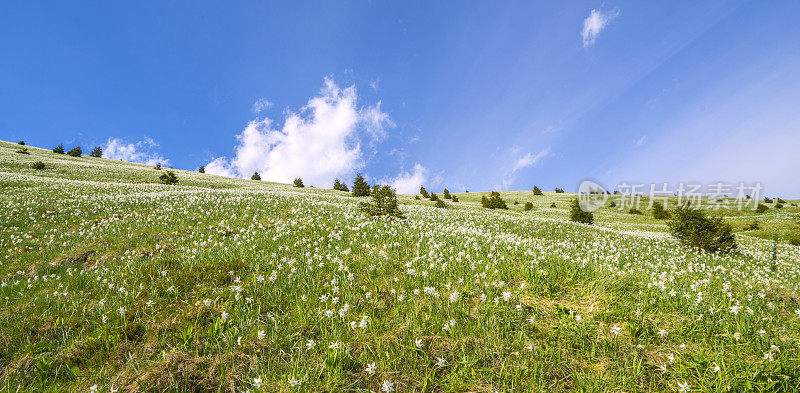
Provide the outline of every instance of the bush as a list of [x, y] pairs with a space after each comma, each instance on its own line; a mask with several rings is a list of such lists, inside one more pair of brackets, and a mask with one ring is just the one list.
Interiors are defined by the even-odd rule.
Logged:
[[556, 187], [555, 189], [555, 193], [564, 193], [565, 191], [563, 189]]
[[517, 200], [516, 200], [512, 203], [515, 205], [519, 205], [519, 201]]
[[533, 189], [533, 193], [535, 196], [539, 196], [543, 195], [543, 192], [537, 187], [539, 186], [534, 186]]
[[729, 253], [735, 251], [737, 247], [733, 233], [730, 225], [723, 223], [722, 217], [707, 217], [703, 211], [695, 209], [688, 205], [684, 205], [675, 208], [672, 219], [668, 223], [670, 229], [673, 235], [682, 243], [688, 246], [698, 248], [710, 252], [714, 252]]
[[337, 178], [336, 177], [333, 187], [334, 190], [349, 192], [349, 187], [348, 189], [347, 185], [342, 182]]
[[25, 142], [23, 141], [19, 141], [18, 144], [21, 145], [25, 145]]
[[360, 172], [358, 173], [354, 181], [352, 192], [352, 195], [356, 197], [369, 196], [370, 194], [370, 187], [364, 179]]
[[421, 186], [420, 189], [420, 193], [423, 197], [428, 198], [430, 198], [429, 197], [428, 193], [424, 187], [425, 186]]
[[447, 189], [445, 188], [443, 191], [443, 195], [444, 199], [451, 199], [451, 195]]
[[162, 167], [160, 163], [158, 163], [152, 168], [155, 170], [160, 170], [158, 171], [162, 170]]
[[452, 202], [459, 202], [459, 200], [457, 196], [456, 195], [452, 195], [452, 199], [451, 197]]
[[637, 209], [633, 207], [629, 209], [628, 213], [631, 214], [636, 214], [640, 215], [643, 213]]
[[54, 153], [59, 154], [63, 154], [65, 153], [64, 149], [63, 144], [60, 144], [52, 150], [53, 152]]
[[303, 188], [304, 186], [303, 182], [302, 182], [301, 178], [295, 178], [293, 182], [294, 187]]
[[261, 179], [260, 175], [256, 170], [251, 177], [251, 180], [260, 181]]
[[787, 202], [781, 198], [776, 198], [776, 202], [781, 204], [785, 204]]
[[386, 216], [398, 218], [404, 218], [403, 214], [399, 209], [397, 202], [395, 190], [387, 185], [382, 186], [375, 184], [370, 193], [372, 197], [372, 202], [361, 202], [359, 205], [360, 209], [372, 217], [379, 216]]
[[439, 196], [434, 193], [430, 193], [429, 195], [429, 199], [432, 201], [439, 201]]
[[205, 173], [205, 168], [204, 166], [200, 166], [198, 170], [199, 173]]
[[550, 207], [553, 208], [557, 208], [557, 206], [555, 202], [554, 202], [552, 203], [551, 203]]
[[757, 219], [748, 225], [747, 229], [750, 230], [756, 230], [760, 229], [760, 223]]
[[178, 183], [178, 179], [174, 172], [170, 171], [166, 171], [168, 172], [162, 174], [159, 178], [160, 181], [164, 184], [171, 185], [175, 185]]
[[492, 191], [488, 199], [484, 194], [481, 201], [482, 206], [491, 209], [508, 209], [508, 208], [505, 202], [500, 196], [499, 192]]
[[773, 200], [771, 198], [765, 197], [764, 200], [765, 203], [773, 203]]
[[416, 200], [420, 200], [422, 199], [418, 196], [420, 195], [415, 195], [414, 199]]
[[800, 237], [794, 237], [789, 240], [789, 243], [794, 246], [800, 246]]
[[666, 219], [670, 218], [671, 215], [669, 211], [664, 209], [663, 203], [661, 202], [654, 202], [653, 204], [652, 213], [654, 218], [659, 220]]
[[448, 205], [444, 202], [441, 200], [437, 200], [434, 206], [437, 208], [448, 208]]
[[98, 158], [101, 158], [102, 156], [102, 151], [101, 147], [97, 146], [90, 152], [90, 156]]
[[759, 203], [756, 209], [755, 208], [756, 213], [763, 213], [769, 210], [769, 207], [763, 204]]
[[581, 208], [578, 200], [576, 197], [571, 204], [570, 220], [574, 222], [582, 223], [587, 224], [593, 224], [593, 213], [584, 211]]
[[16, 151], [16, 153], [21, 154], [28, 155], [31, 153], [29, 153], [27, 148], [21, 148]]
[[617, 206], [616, 202], [612, 200], [609, 205], [609, 207], [614, 208]]
[[32, 169], [39, 170], [44, 170], [45, 168], [45, 164], [41, 161], [35, 161], [31, 166]]
[[527, 211], [529, 211], [533, 209], [533, 204], [530, 202], [526, 202], [524, 206], [524, 210]]
[[775, 208], [780, 209], [778, 208], [783, 208], [784, 205], [781, 203], [776, 203]]
[[82, 151], [80, 147], [76, 147], [67, 152], [67, 156], [68, 155], [72, 157], [81, 157], [82, 153]]

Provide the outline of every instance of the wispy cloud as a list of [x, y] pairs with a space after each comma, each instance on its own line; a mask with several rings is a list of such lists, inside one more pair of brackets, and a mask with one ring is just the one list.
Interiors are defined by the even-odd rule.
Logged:
[[268, 100], [267, 99], [262, 97], [257, 100], [253, 105], [251, 109], [253, 113], [258, 114], [259, 114], [266, 109], [270, 108], [273, 104]]
[[647, 137], [646, 136], [642, 136], [637, 140], [636, 144], [637, 148], [639, 146], [642, 146], [646, 141]]
[[364, 137], [372, 144], [385, 138], [385, 129], [394, 125], [388, 115], [380, 110], [380, 103], [373, 106], [358, 107], [355, 86], [340, 88], [332, 78], [325, 78], [323, 85], [317, 95], [309, 99], [306, 105], [299, 111], [286, 111], [282, 126], [278, 127], [270, 118], [252, 120], [239, 135], [234, 158], [218, 157], [206, 165], [206, 172], [231, 177], [249, 177], [257, 170], [265, 180], [289, 183], [294, 177], [301, 177], [306, 185], [329, 186], [336, 177], [347, 177], [363, 166], [361, 144]]
[[536, 167], [542, 159], [550, 153], [550, 148], [546, 147], [535, 154], [529, 152], [525, 155], [517, 159], [513, 167], [504, 177], [502, 183], [502, 188], [506, 189], [513, 184], [516, 180], [517, 175], [520, 170], [530, 167]]
[[600, 32], [606, 27], [609, 22], [619, 15], [619, 12], [615, 10], [607, 13], [593, 9], [591, 11], [589, 16], [584, 19], [584, 24], [582, 32], [583, 44], [584, 48], [591, 46], [595, 41]]
[[150, 165], [154, 165], [158, 164], [167, 165], [171, 164], [170, 160], [163, 157], [153, 150], [159, 146], [152, 138], [146, 138], [134, 143], [127, 143], [120, 138], [111, 137], [103, 147], [103, 156], [107, 158]]

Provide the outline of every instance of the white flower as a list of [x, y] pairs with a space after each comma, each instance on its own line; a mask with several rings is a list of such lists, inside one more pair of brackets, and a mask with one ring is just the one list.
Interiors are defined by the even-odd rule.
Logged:
[[375, 373], [376, 367], [376, 363], [373, 362], [373, 363], [368, 364], [365, 370], [369, 375], [373, 375]]
[[256, 388], [260, 388], [261, 386], [263, 381], [261, 377], [257, 377], [253, 379], [253, 384]]
[[667, 336], [668, 335], [667, 331], [663, 329], [659, 329], [658, 334], [663, 338]]
[[308, 339], [306, 345], [307, 349], [310, 350], [314, 348], [316, 344], [314, 340], [312, 339]]
[[712, 372], [716, 373], [720, 371], [720, 367], [718, 366], [716, 362], [713, 363]]
[[440, 357], [437, 357], [436, 367], [444, 367], [446, 363], [445, 359]]
[[381, 386], [381, 389], [382, 391], [387, 393], [395, 391], [393, 386], [394, 384], [395, 383], [384, 380]]
[[265, 335], [264, 330], [260, 330], [257, 335], [259, 340], [263, 340], [265, 337]]
[[120, 306], [118, 310], [121, 315], [124, 315], [126, 313], [127, 309], [123, 306]]
[[295, 379], [292, 377], [291, 376], [288, 380], [289, 384], [293, 387], [297, 386], [300, 382], [299, 380]]
[[620, 326], [615, 324], [611, 329], [611, 333], [615, 335], [619, 335], [621, 330], [621, 328]]
[[205, 299], [204, 301], [203, 299], [203, 303], [206, 307], [210, 306], [212, 301], [209, 299]]
[[96, 385], [92, 385], [89, 389], [90, 392], [98, 392], [98, 385], [94, 384]]
[[423, 344], [423, 340], [421, 339], [416, 339], [415, 342], [415, 346], [418, 348], [422, 348]]
[[685, 381], [682, 382], [684, 383], [678, 382], [679, 392], [684, 393], [689, 392], [691, 388], [690, 387], [689, 383]]

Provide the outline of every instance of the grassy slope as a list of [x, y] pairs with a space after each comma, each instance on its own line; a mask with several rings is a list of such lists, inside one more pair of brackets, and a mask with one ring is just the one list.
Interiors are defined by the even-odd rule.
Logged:
[[[609, 208], [600, 209], [595, 228], [566, 222], [569, 194], [502, 192], [511, 210], [499, 213], [478, 207], [481, 193], [456, 194], [463, 200], [451, 209], [434, 209], [431, 202], [399, 197], [409, 220], [400, 223], [368, 219], [357, 210], [358, 200], [340, 192], [218, 177], [176, 170], [181, 183], [174, 187], [157, 184], [158, 172], [148, 166], [88, 157], [73, 158], [28, 146], [28, 155], [16, 153], [20, 146], [0, 141], [0, 389], [11, 391], [82, 391], [95, 384], [102, 391], [194, 391], [377, 391], [386, 380], [398, 391], [673, 391], [687, 381], [693, 390], [714, 391], [753, 388], [794, 391], [800, 383], [799, 247], [779, 244], [777, 264], [772, 264], [772, 243], [754, 238], [796, 232], [797, 208], [789, 207], [759, 215], [763, 229], [739, 234], [742, 254], [729, 256], [704, 255], [678, 246], [664, 234], [664, 224], [644, 215], [631, 215]], [[751, 222], [755, 214], [726, 212], [730, 221]], [[39, 159], [48, 166], [43, 172], [29, 169]], [[521, 211], [526, 200], [537, 205], [532, 212]], [[375, 362], [375, 374], [364, 371]]]

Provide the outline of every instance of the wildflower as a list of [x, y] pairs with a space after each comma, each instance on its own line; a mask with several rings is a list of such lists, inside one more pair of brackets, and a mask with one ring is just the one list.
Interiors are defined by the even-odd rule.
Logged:
[[153, 300], [149, 300], [146, 302], [146, 306], [149, 308], [152, 307], [154, 303]]
[[712, 372], [715, 373], [716, 373], [720, 371], [720, 367], [718, 366], [716, 362], [713, 363]]
[[668, 335], [667, 331], [663, 329], [659, 329], [658, 334], [663, 338], [664, 338]]
[[292, 377], [291, 376], [288, 380], [289, 384], [293, 387], [297, 386], [300, 382], [300, 381]]
[[459, 292], [455, 291], [454, 291], [449, 295], [449, 299], [451, 303], [453, 303], [457, 301], [459, 297]]
[[203, 299], [203, 304], [207, 307], [209, 307], [210, 306], [212, 301], [209, 299], [205, 299], [204, 301]]
[[690, 387], [689, 383], [687, 381], [683, 381], [683, 383], [679, 382], [678, 381], [679, 392], [684, 393], [689, 392], [691, 388]]
[[373, 375], [375, 373], [376, 367], [376, 363], [373, 362], [373, 363], [368, 364], [365, 370], [369, 375]]
[[312, 339], [308, 339], [306, 343], [306, 346], [308, 350], [310, 350], [314, 348], [316, 344], [314, 340]]
[[735, 332], [733, 335], [733, 338], [737, 341], [739, 341], [741, 337], [741, 334], [739, 332]]
[[256, 388], [260, 388], [263, 382], [262, 378], [261, 377], [257, 377], [253, 379], [253, 384]]
[[394, 390], [394, 384], [395, 383], [384, 380], [382, 384], [381, 389], [382, 391], [387, 393], [395, 391]]
[[123, 306], [120, 306], [118, 310], [121, 315], [124, 315], [126, 313], [127, 309]]
[[615, 324], [611, 329], [611, 333], [615, 335], [619, 335], [621, 330], [621, 328], [620, 326]]
[[437, 357], [437, 359], [436, 366], [442, 368], [440, 367], [444, 367], [446, 363], [445, 359], [440, 357]]
[[89, 389], [89, 391], [95, 393], [93, 392], [98, 392], [98, 385], [94, 384], [96, 385], [92, 385]]
[[259, 330], [258, 335], [257, 333], [259, 341], [260, 340], [263, 340], [265, 338], [265, 334], [264, 330]]
[[422, 348], [423, 344], [423, 340], [421, 339], [416, 339], [415, 342], [415, 346], [418, 348]]
[[222, 311], [221, 313], [221, 317], [223, 320], [227, 320], [228, 317], [228, 313], [226, 311]]

